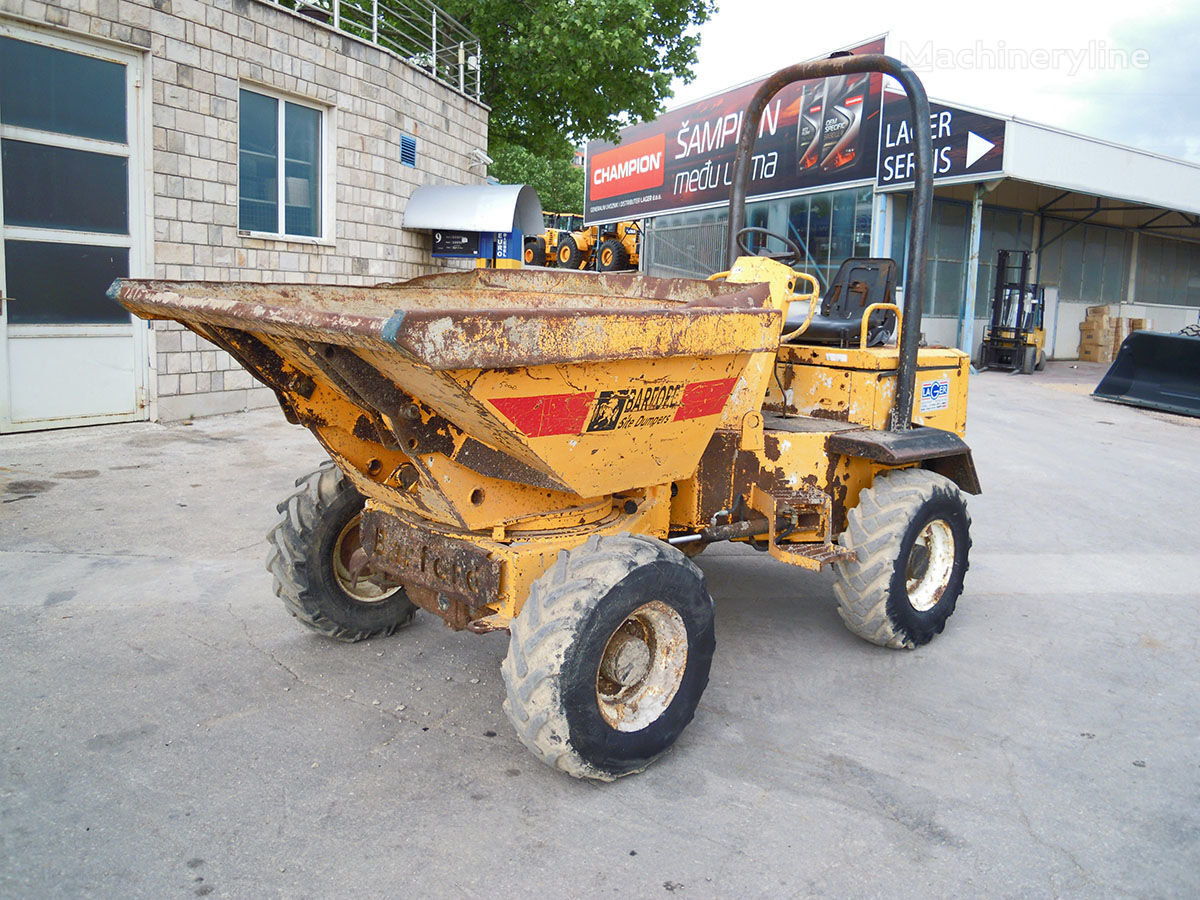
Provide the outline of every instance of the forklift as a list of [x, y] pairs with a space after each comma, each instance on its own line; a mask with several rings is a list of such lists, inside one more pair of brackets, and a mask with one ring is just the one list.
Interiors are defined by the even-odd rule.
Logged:
[[1029, 281], [1032, 251], [999, 250], [997, 256], [995, 278], [990, 315], [990, 325], [982, 342], [978, 370], [997, 369], [1026, 374], [1043, 370], [1045, 362], [1044, 295], [1042, 286]]

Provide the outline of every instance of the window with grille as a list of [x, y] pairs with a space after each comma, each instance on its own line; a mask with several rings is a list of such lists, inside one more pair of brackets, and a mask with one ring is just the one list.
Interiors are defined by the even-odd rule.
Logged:
[[239, 119], [239, 228], [244, 231], [294, 236], [322, 237], [322, 157], [324, 114], [321, 109], [244, 88], [240, 92]]

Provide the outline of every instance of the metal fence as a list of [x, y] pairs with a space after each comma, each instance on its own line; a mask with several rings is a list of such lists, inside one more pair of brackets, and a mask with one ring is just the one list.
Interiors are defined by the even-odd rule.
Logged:
[[428, 0], [263, 0], [268, 3], [296, 12], [375, 45], [424, 70], [441, 82], [477, 100], [481, 93], [481, 48], [479, 39], [457, 21]]
[[657, 277], [704, 277], [726, 268], [726, 246], [728, 230], [726, 221], [706, 222], [664, 226], [651, 222], [643, 241], [644, 273]]

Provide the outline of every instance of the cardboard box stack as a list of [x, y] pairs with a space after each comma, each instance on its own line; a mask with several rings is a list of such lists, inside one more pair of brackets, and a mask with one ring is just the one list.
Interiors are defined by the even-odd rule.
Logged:
[[1111, 362], [1113, 357], [1113, 346], [1116, 330], [1113, 318], [1109, 314], [1110, 308], [1106, 306], [1092, 306], [1087, 308], [1085, 318], [1080, 327], [1080, 335], [1079, 358], [1084, 361], [1099, 362]]
[[1112, 316], [1110, 306], [1092, 306], [1087, 308], [1086, 316], [1080, 327], [1081, 336], [1079, 348], [1079, 358], [1084, 361], [1101, 362], [1111, 362], [1116, 354], [1125, 338], [1134, 331], [1152, 329], [1152, 320], [1143, 318], [1132, 318]]

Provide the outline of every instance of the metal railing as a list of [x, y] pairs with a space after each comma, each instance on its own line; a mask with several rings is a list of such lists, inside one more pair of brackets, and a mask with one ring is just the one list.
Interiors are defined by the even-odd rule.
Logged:
[[428, 0], [262, 0], [268, 3], [300, 14], [370, 43], [427, 72], [443, 83], [477, 100], [481, 97], [481, 48], [479, 39], [464, 26]]
[[728, 234], [726, 221], [712, 221], [664, 226], [651, 224], [643, 238], [643, 270], [646, 274], [658, 277], [704, 277], [723, 269]]

